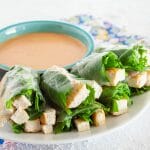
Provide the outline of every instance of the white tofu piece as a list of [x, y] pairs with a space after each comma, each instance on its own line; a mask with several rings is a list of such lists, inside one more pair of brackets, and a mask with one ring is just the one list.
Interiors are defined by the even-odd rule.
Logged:
[[124, 81], [125, 79], [125, 69], [115, 68], [109, 68], [111, 69], [107, 69], [106, 71], [109, 81], [108, 86], [116, 86], [120, 81]]
[[54, 125], [56, 122], [56, 110], [52, 108], [48, 109], [44, 112], [40, 118], [41, 123], [45, 125]]
[[18, 109], [19, 108], [26, 109], [32, 105], [30, 101], [30, 100], [27, 99], [26, 96], [22, 95], [18, 97], [17, 97], [13, 103], [13, 106], [17, 108]]
[[112, 114], [118, 116], [116, 115], [120, 115], [126, 113], [128, 109], [127, 102], [129, 101], [127, 99], [123, 99], [121, 100], [117, 100], [115, 101], [117, 105], [118, 108], [118, 112], [112, 112]]
[[21, 109], [17, 109], [15, 113], [11, 116], [11, 120], [18, 124], [21, 124], [19, 125], [23, 124], [29, 120], [29, 116], [25, 110]]
[[128, 74], [127, 82], [130, 87], [139, 88], [143, 87], [146, 83], [147, 81], [147, 73], [145, 72], [132, 72]]
[[147, 80], [145, 86], [150, 86], [150, 70], [145, 71], [147, 72]]
[[96, 81], [92, 80], [84, 80], [84, 84], [85, 83], [90, 86], [95, 90], [95, 99], [98, 99], [100, 96], [102, 92], [102, 88]]
[[105, 114], [103, 110], [104, 109], [99, 109], [92, 115], [92, 119], [95, 126], [99, 126], [105, 124]]
[[80, 118], [78, 119], [76, 119], [74, 120], [75, 124], [76, 127], [79, 132], [90, 130], [90, 126], [89, 122], [86, 121]]
[[41, 131], [40, 119], [35, 119], [37, 120], [30, 120], [25, 123], [25, 132], [35, 133]]
[[42, 132], [45, 134], [48, 134], [53, 133], [53, 126], [51, 125], [41, 125]]
[[70, 94], [69, 96], [68, 94], [67, 101], [67, 108], [75, 108], [81, 104], [88, 96], [90, 92], [86, 87], [86, 84], [82, 83], [75, 83], [73, 86], [73, 88]]

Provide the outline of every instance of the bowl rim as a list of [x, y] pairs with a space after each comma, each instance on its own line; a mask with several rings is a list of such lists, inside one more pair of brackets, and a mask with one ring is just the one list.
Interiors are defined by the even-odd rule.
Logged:
[[[82, 28], [77, 25], [69, 23], [65, 21], [49, 20], [35, 20], [31, 21], [27, 21], [21, 22], [14, 24], [10, 25], [0, 29], [0, 33], [1, 33], [11, 28], [17, 27], [17, 26], [30, 24], [39, 23], [54, 23], [64, 25], [69, 26], [78, 30], [82, 33], [86, 35], [86, 36], [90, 42], [89, 46], [85, 54], [80, 60], [76, 61], [73, 63], [69, 64], [65, 66], [64, 67], [64, 68], [69, 69], [73, 66], [78, 62], [80, 61], [84, 58], [88, 56], [93, 52], [94, 48], [94, 40], [90, 33], [86, 31]], [[10, 69], [11, 67], [5, 64], [0, 64], [0, 69], [4, 70], [5, 71], [11, 70]], [[47, 69], [39, 70], [41, 69], [37, 70], [39, 69], [33, 69], [36, 70], [41, 73], [42, 72], [45, 70]], [[83, 43], [82, 40], [81, 42]]]

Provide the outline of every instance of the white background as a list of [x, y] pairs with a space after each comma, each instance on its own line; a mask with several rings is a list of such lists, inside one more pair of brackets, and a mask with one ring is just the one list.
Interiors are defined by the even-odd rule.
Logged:
[[[54, 19], [64, 18], [78, 14], [86, 14], [86, 13], [101, 17], [107, 20], [109, 20], [115, 23], [126, 27], [129, 32], [146, 36], [150, 36], [150, 0], [0, 0], [0, 28], [10, 24], [28, 20]], [[101, 138], [94, 139], [89, 141], [86, 146], [82, 146], [85, 144], [78, 144], [78, 148], [77, 146], [76, 149], [90, 149], [97, 150], [102, 149], [107, 150], [111, 149], [116, 150], [150, 150], [150, 110], [149, 108], [142, 116], [125, 127], [119, 129], [112, 133]]]

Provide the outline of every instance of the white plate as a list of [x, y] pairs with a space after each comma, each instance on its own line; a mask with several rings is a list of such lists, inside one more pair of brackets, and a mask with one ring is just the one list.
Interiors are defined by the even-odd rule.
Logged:
[[90, 131], [84, 132], [80, 132], [80, 133], [76, 131], [59, 134], [53, 134], [45, 135], [41, 133], [33, 134], [30, 133], [30, 134], [25, 133], [21, 134], [14, 134], [9, 126], [10, 125], [3, 127], [5, 128], [0, 128], [0, 137], [4, 139], [8, 139], [14, 141], [25, 143], [38, 144], [52, 144], [67, 143], [74, 142], [87, 139], [93, 137], [99, 136], [103, 136], [104, 134], [108, 134], [115, 129], [128, 124], [129, 122], [134, 120], [135, 119], [140, 116], [149, 105], [150, 103], [149, 96], [150, 98], [150, 92], [148, 92], [142, 95], [138, 96], [137, 96], [133, 98], [134, 104], [129, 108], [128, 113], [125, 114], [117, 117], [113, 117], [111, 116], [107, 117], [105, 125], [100, 127], [92, 127]]

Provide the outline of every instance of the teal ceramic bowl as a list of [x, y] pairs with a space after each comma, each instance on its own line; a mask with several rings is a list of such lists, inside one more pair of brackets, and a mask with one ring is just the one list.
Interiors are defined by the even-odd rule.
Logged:
[[[65, 34], [69, 35], [79, 40], [84, 44], [86, 45], [87, 49], [87, 50], [84, 56], [85, 57], [89, 55], [90, 55], [94, 48], [94, 43], [92, 38], [87, 32], [80, 28], [74, 25], [68, 23], [56, 21], [32, 21], [30, 22], [25, 22], [9, 26], [0, 30], [0, 43], [4, 42], [10, 39], [24, 34], [42, 32], [49, 32]], [[0, 64], [0, 70], [7, 71], [11, 68], [10, 67], [4, 64]], [[63, 66], [67, 69], [71, 68], [76, 62], [73, 64], [68, 64], [67, 66]], [[43, 70], [38, 70], [41, 71]]]

